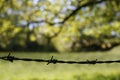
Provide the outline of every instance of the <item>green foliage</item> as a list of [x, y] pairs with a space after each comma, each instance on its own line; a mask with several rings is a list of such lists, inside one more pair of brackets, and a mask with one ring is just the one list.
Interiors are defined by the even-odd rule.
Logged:
[[17, 45], [24, 46], [25, 44], [26, 37], [25, 33], [26, 33], [25, 29], [24, 29], [20, 27], [16, 27], [13, 25], [12, 25], [10, 21], [6, 20], [1, 20], [0, 23], [2, 23], [2, 26], [0, 28], [0, 35], [1, 33], [0, 38], [1, 36], [0, 43], [0, 47], [4, 48], [4, 49], [8, 48], [8, 50], [10, 46], [11, 47], [15, 45]]
[[[111, 45], [118, 44], [120, 43], [119, 37], [120, 39], [120, 34], [119, 36], [120, 32], [119, 27], [120, 23], [118, 22], [114, 22], [110, 25], [111, 24], [106, 24], [101, 26], [90, 28], [85, 28], [83, 32], [83, 36], [85, 37], [85, 41], [83, 41], [83, 45], [84, 44], [87, 46], [93, 45], [93, 44], [98, 46], [102, 46], [100, 47], [107, 49], [105, 48], [109, 48], [113, 46]], [[90, 37], [92, 38], [87, 38]]]
[[[120, 43], [120, 28], [119, 30], [120, 25], [119, 20], [120, 22], [120, 2], [119, 0], [115, 0], [109, 1], [108, 0], [104, 1], [101, 0], [101, 3], [95, 3], [92, 5], [87, 3], [91, 3], [93, 1], [85, 0], [80, 1], [78, 0], [61, 0], [57, 1], [47, 0], [49, 1], [43, 0], [15, 0], [1, 0], [0, 3], [0, 48], [8, 49], [11, 45], [12, 46], [16, 45], [21, 46], [24, 48], [27, 46], [27, 47], [31, 45], [39, 44], [39, 46], [46, 46], [46, 48], [48, 48], [53, 47], [50, 49], [54, 49], [60, 52], [65, 52], [65, 51], [69, 52], [74, 51], [80, 51], [84, 49], [85, 48], [95, 47], [98, 49], [107, 49], [111, 48], [115, 45]], [[74, 11], [79, 7], [83, 5], [87, 5], [82, 7], [77, 11]], [[69, 17], [69, 16], [72, 12], [74, 14]], [[64, 22], [60, 25], [59, 22]]]

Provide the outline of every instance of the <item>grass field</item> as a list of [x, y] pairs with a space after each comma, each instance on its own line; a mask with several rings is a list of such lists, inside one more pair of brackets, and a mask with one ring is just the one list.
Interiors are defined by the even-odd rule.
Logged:
[[[6, 61], [0, 60], [0, 80], [120, 80], [120, 63], [104, 64], [89, 65], [87, 64], [82, 65], [74, 64], [52, 64], [46, 65], [47, 63], [28, 62], [20, 61], [14, 61], [13, 63]], [[117, 47], [109, 51], [105, 52], [91, 52], [71, 53], [44, 53], [40, 54], [39, 52], [32, 53], [34, 52], [25, 53], [27, 52], [14, 52], [11, 54], [17, 57], [32, 58], [50, 59], [51, 56], [55, 56], [53, 57], [60, 60], [67, 60], [84, 61], [88, 59], [91, 60], [99, 59], [97, 60], [113, 60], [120, 59], [120, 47]], [[7, 52], [0, 52], [0, 56], [4, 56], [8, 54]]]

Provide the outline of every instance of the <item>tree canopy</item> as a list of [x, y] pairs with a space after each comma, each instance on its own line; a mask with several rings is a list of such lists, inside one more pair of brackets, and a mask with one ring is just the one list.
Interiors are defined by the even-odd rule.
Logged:
[[55, 50], [61, 52], [65, 52], [65, 51], [69, 52], [73, 51], [92, 50], [105, 50], [110, 49], [115, 46], [120, 44], [120, 1], [118, 0], [58, 0], [8, 0], [0, 0], [0, 49], [3, 50], [31, 50], [36, 51], [34, 50], [45, 51], [53, 51]]

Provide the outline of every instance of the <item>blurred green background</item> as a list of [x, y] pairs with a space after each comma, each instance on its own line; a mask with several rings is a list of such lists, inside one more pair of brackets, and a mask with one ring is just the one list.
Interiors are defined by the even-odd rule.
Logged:
[[120, 28], [119, 30], [120, 24], [120, 1], [118, 0], [66, 0], [62, 0], [58, 1], [54, 0], [0, 0], [0, 50], [3, 51], [46, 51], [51, 52], [49, 51], [66, 52], [84, 51], [99, 50], [108, 50], [115, 46], [120, 44]]
[[[12, 52], [12, 55], [19, 57], [36, 58], [49, 59], [53, 55], [56, 59], [69, 60], [82, 61], [86, 61], [87, 59], [92, 60], [98, 59], [99, 60], [114, 60], [119, 59], [120, 55], [120, 45], [119, 47], [120, 41], [120, 0], [58, 0], [4, 0], [0, 0], [0, 56], [4, 56], [8, 54], [8, 52]], [[120, 64], [116, 64], [88, 65], [76, 65], [62, 64], [58, 64], [52, 65], [54, 64], [47, 65], [43, 63], [29, 62], [16, 61], [12, 63], [6, 61], [0, 60], [0, 79], [3, 80], [120, 80]]]

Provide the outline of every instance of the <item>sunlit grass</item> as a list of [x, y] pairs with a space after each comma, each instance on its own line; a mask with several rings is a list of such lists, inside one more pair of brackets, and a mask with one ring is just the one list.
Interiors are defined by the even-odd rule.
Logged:
[[[120, 80], [120, 64], [116, 63], [108, 64], [104, 64], [88, 65], [68, 64], [52, 64], [46, 65], [47, 63], [28, 62], [20, 61], [14, 61], [13, 63], [6, 61], [0, 60], [0, 80]], [[119, 50], [120, 52], [120, 47], [117, 47], [110, 51], [104, 52], [92, 52], [86, 53], [88, 52], [75, 53], [60, 53], [62, 54], [56, 53], [44, 53], [40, 54], [39, 52], [31, 53], [23, 52], [25, 53], [15, 52], [14, 52], [11, 54], [17, 57], [33, 58], [50, 59], [52, 55], [56, 59], [63, 60], [67, 60], [84, 61], [88, 59], [91, 60], [99, 59], [97, 60], [113, 60], [120, 59], [120, 55]], [[1, 56], [7, 55], [9, 53], [5, 53], [1, 52], [0, 55]]]

